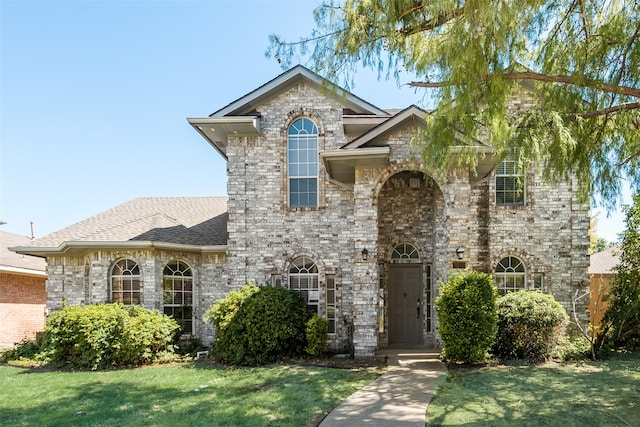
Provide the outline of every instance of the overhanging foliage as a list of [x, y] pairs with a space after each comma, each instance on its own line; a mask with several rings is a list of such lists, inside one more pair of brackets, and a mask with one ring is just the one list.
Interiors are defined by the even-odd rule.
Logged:
[[[633, 0], [528, 0], [516, 1], [494, 0], [328, 0], [315, 10], [316, 28], [311, 35], [291, 43], [273, 34], [267, 53], [288, 68], [293, 61], [303, 61], [329, 79], [351, 87], [355, 74], [362, 66], [376, 69], [382, 78], [398, 78], [401, 70], [417, 77], [408, 85], [426, 90], [437, 106], [434, 114], [428, 117], [426, 130], [416, 141], [417, 148], [431, 165], [446, 169], [451, 161], [475, 165], [477, 153], [470, 149], [451, 152], [456, 143], [472, 147], [481, 136], [490, 141], [498, 158], [515, 151], [519, 163], [533, 162], [542, 166], [545, 179], [556, 183], [577, 176], [585, 196], [599, 194], [608, 207], [615, 206], [624, 179], [628, 180], [634, 190], [640, 187], [640, 4]], [[508, 98], [522, 84], [534, 90], [536, 103], [521, 109], [508, 108]]]

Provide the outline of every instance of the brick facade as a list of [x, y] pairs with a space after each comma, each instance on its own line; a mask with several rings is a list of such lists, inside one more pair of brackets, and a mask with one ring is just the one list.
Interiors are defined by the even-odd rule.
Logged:
[[110, 286], [111, 271], [117, 261], [123, 259], [133, 260], [140, 266], [141, 276], [141, 305], [150, 309], [163, 310], [163, 270], [169, 261], [180, 260], [187, 264], [193, 272], [194, 335], [209, 343], [213, 338], [212, 325], [204, 320], [204, 313], [217, 300], [222, 298], [228, 294], [224, 269], [226, 254], [196, 254], [188, 252], [152, 250], [139, 251], [127, 250], [95, 250], [81, 257], [48, 257], [47, 308], [49, 312], [61, 309], [63, 303], [74, 305], [80, 305], [102, 303], [111, 301]]
[[45, 305], [47, 297], [45, 290], [45, 277], [40, 277], [0, 272], [0, 348], [8, 348], [25, 339], [34, 339], [37, 332], [44, 331], [45, 315]]
[[[544, 292], [550, 292], [570, 311], [573, 294], [586, 283], [589, 216], [587, 205], [578, 201], [575, 181], [551, 187], [540, 179], [533, 165], [527, 169], [524, 206], [496, 207], [495, 175], [489, 170], [486, 177], [478, 177], [467, 167], [452, 169], [445, 177], [434, 173], [413, 154], [410, 141], [420, 128], [419, 120], [404, 120], [406, 113], [387, 113], [351, 95], [339, 96], [319, 86], [308, 70], [284, 75], [207, 118], [194, 120], [192, 125], [228, 159], [228, 185], [226, 253], [210, 254], [152, 249], [141, 251], [91, 250], [79, 257], [49, 257], [48, 308], [57, 309], [63, 301], [75, 304], [109, 301], [109, 273], [115, 261], [124, 257], [135, 259], [141, 266], [143, 278], [142, 305], [162, 309], [162, 269], [172, 258], [186, 261], [194, 271], [196, 334], [208, 343], [215, 333], [202, 320], [202, 314], [214, 301], [241, 287], [247, 280], [260, 284], [286, 284], [291, 261], [302, 256], [312, 259], [318, 267], [320, 315], [327, 311], [327, 277], [336, 278], [336, 332], [328, 337], [331, 349], [340, 352], [352, 351], [359, 356], [371, 356], [376, 349], [393, 341], [388, 332], [399, 325], [387, 303], [399, 289], [389, 275], [396, 264], [413, 263], [420, 268], [416, 313], [420, 323], [419, 345], [438, 345], [437, 318], [433, 305], [441, 283], [464, 268], [493, 272], [498, 262], [507, 255], [517, 257], [525, 264], [527, 285], [533, 286], [534, 277], [544, 277]], [[288, 204], [287, 137], [290, 125], [300, 117], [310, 118], [318, 128], [318, 152], [335, 156], [337, 166], [350, 155], [353, 180], [335, 178], [339, 167], [325, 168], [328, 163], [318, 162], [318, 207], [292, 209]], [[417, 249], [419, 256], [411, 260], [393, 259], [394, 247], [406, 243]], [[524, 108], [533, 101], [526, 92], [511, 105], [513, 109]], [[384, 161], [369, 161], [367, 152], [385, 155]], [[357, 127], [359, 121], [371, 123], [367, 128]], [[394, 122], [380, 131], [378, 123]], [[354, 125], [347, 133], [347, 115]], [[246, 124], [260, 121], [253, 131]], [[217, 136], [226, 125], [226, 133], [221, 139]]]
[[[336, 335], [329, 339], [335, 351], [350, 345], [350, 328], [353, 327], [353, 345], [357, 354], [370, 356], [376, 348], [387, 343], [388, 315], [383, 328], [379, 328], [380, 301], [388, 291], [385, 287], [379, 295], [378, 284], [388, 284], [384, 266], [391, 262], [390, 254], [396, 244], [409, 243], [418, 248], [423, 269], [423, 284], [432, 284], [421, 300], [433, 302], [440, 284], [455, 272], [456, 248], [465, 247], [463, 264], [470, 269], [492, 272], [499, 260], [506, 256], [516, 256], [525, 263], [528, 283], [532, 287], [533, 273], [544, 274], [545, 291], [550, 292], [570, 311], [573, 293], [586, 279], [589, 216], [588, 205], [578, 202], [572, 184], [547, 185], [536, 176], [534, 167], [527, 170], [525, 207], [497, 207], [495, 201], [495, 178], [474, 182], [468, 169], [452, 170], [448, 177], [437, 182], [411, 154], [411, 139], [418, 129], [413, 125], [399, 127], [376, 143], [390, 146], [389, 162], [385, 168], [356, 168], [352, 191], [328, 181], [324, 169], [319, 174], [320, 201], [318, 209], [291, 209], [287, 207], [286, 136], [288, 127], [297, 117], [310, 117], [319, 128], [319, 150], [333, 150], [350, 141], [343, 131], [340, 101], [300, 83], [257, 107], [262, 117], [261, 136], [230, 138], [227, 150], [229, 169], [229, 259], [227, 267], [231, 289], [238, 289], [246, 279], [269, 284], [273, 275], [286, 277], [288, 264], [299, 255], [309, 256], [320, 265], [321, 283], [323, 274], [335, 274], [342, 290], [339, 310], [342, 318]], [[438, 345], [437, 320], [432, 307], [425, 307], [432, 312], [432, 325], [424, 324], [424, 344]], [[359, 254], [366, 247], [370, 258], [362, 262]], [[427, 278], [427, 264], [431, 277]]]

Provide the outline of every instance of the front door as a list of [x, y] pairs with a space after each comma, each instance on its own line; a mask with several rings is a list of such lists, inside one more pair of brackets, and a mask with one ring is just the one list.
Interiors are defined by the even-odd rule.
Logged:
[[404, 265], [391, 265], [389, 269], [388, 301], [389, 331], [389, 344], [422, 344], [422, 309], [423, 305], [422, 296], [422, 264]]

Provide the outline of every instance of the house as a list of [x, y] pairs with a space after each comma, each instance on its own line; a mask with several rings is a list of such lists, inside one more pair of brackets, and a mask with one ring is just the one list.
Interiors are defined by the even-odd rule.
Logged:
[[0, 349], [13, 347], [15, 343], [25, 340], [35, 339], [36, 333], [44, 330], [45, 318], [45, 307], [47, 296], [45, 288], [46, 274], [46, 261], [41, 258], [28, 255], [23, 255], [10, 251], [8, 247], [30, 244], [31, 238], [7, 232], [0, 231]]
[[590, 302], [589, 307], [590, 323], [596, 327], [600, 325], [604, 313], [609, 305], [609, 301], [603, 300], [603, 296], [608, 294], [610, 285], [615, 275], [614, 268], [620, 263], [620, 247], [614, 246], [590, 255], [590, 265], [588, 271], [590, 278]]
[[[249, 281], [300, 290], [310, 307], [329, 320], [329, 346], [337, 352], [352, 347], [358, 356], [372, 355], [378, 347], [393, 345], [439, 345], [434, 304], [441, 282], [467, 268], [493, 273], [500, 292], [521, 289], [537, 289], [551, 293], [569, 310], [575, 289], [587, 281], [589, 206], [578, 199], [576, 181], [550, 186], [542, 180], [534, 165], [521, 170], [510, 157], [501, 161], [493, 157], [490, 141], [477, 141], [478, 167], [457, 167], [442, 175], [411, 149], [412, 138], [423, 128], [427, 112], [413, 105], [401, 110], [384, 110], [329, 82], [306, 68], [298, 65], [206, 117], [187, 120], [227, 162], [228, 180], [227, 199], [137, 199], [33, 242], [30, 247], [14, 248], [19, 252], [48, 258], [48, 308], [57, 309], [63, 301], [76, 304], [114, 300], [154, 307], [181, 316], [188, 332], [209, 342], [215, 333], [201, 316], [211, 304]], [[513, 108], [524, 108], [534, 100], [525, 86], [514, 99]]]

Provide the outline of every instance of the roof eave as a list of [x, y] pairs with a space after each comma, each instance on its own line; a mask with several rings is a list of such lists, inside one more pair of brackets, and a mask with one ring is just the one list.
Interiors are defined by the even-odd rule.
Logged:
[[53, 256], [76, 256], [81, 255], [90, 250], [108, 249], [106, 250], [121, 249], [127, 250], [144, 249], [176, 250], [181, 251], [208, 253], [226, 253], [227, 249], [227, 245], [197, 245], [147, 241], [66, 241], [55, 247], [37, 247], [25, 246], [8, 248], [16, 253], [46, 258]]
[[8, 266], [0, 266], [0, 273], [15, 274], [25, 276], [30, 276], [35, 277], [46, 278], [47, 275], [46, 271], [35, 270], [33, 269], [23, 268]]
[[362, 148], [355, 150], [349, 150], [341, 149], [324, 151], [320, 153], [320, 157], [331, 181], [342, 186], [349, 186], [355, 184], [355, 171], [356, 167], [371, 168], [381, 168], [387, 166], [390, 150], [387, 145], [386, 147], [372, 147]]
[[255, 115], [247, 116], [233, 116], [217, 117], [195, 118], [188, 118], [187, 120], [195, 130], [199, 133], [227, 160], [226, 150], [228, 143], [229, 136], [249, 136], [254, 137], [260, 135], [260, 117]]

